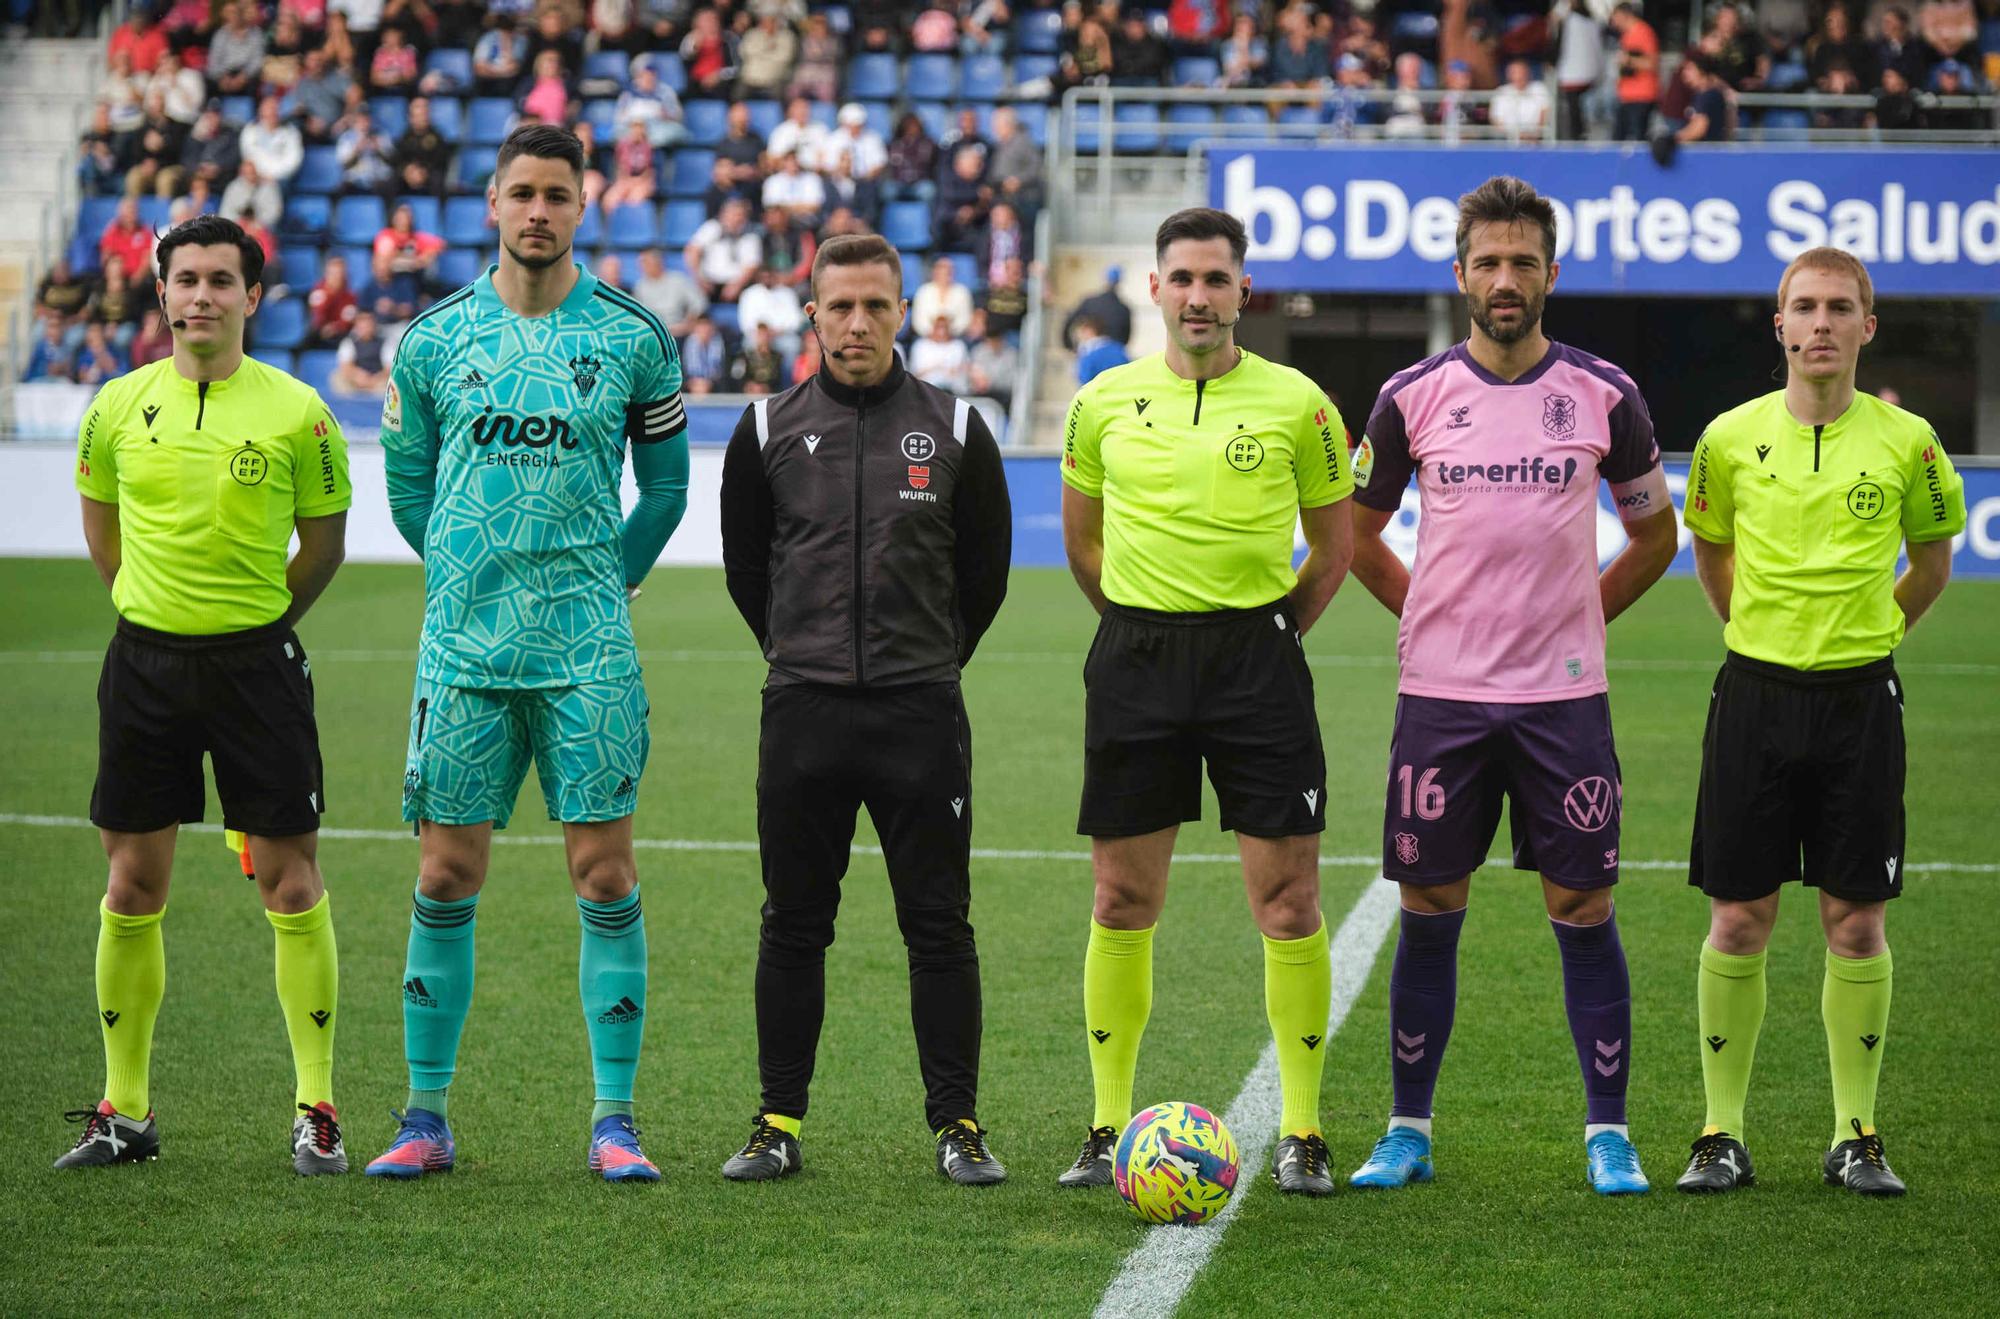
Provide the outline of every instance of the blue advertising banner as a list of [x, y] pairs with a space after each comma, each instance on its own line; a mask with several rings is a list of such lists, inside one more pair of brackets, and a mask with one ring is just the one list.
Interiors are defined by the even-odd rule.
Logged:
[[1218, 148], [1210, 154], [1210, 203], [1245, 220], [1252, 234], [1246, 269], [1256, 284], [1273, 291], [1452, 292], [1457, 198], [1496, 173], [1522, 176], [1556, 205], [1561, 290], [1566, 293], [1772, 295], [1788, 261], [1811, 247], [1832, 244], [1867, 261], [1878, 294], [2000, 299], [2000, 150], [1711, 149], [1683, 151], [1669, 167], [1658, 166], [1643, 145], [1530, 149], [1404, 146]]
[[[1059, 459], [1052, 457], [1008, 457], [1006, 467], [1014, 516], [1014, 562], [1020, 566], [1060, 566], [1066, 562], [1061, 536]], [[1953, 575], [2000, 578], [2000, 468], [1960, 468], [1965, 485], [1968, 520], [1966, 531], [1954, 542]], [[1405, 492], [1402, 508], [1385, 530], [1385, 541], [1406, 563], [1414, 559], [1420, 510], [1415, 485]], [[1600, 564], [1608, 563], [1627, 541], [1610, 500], [1608, 488], [1600, 482], [1597, 539]], [[1677, 516], [1682, 509], [1688, 474], [1688, 463], [1669, 459], [1664, 467]], [[1690, 534], [1682, 528], [1679, 551], [1669, 571], [1676, 574], [1694, 574]]]

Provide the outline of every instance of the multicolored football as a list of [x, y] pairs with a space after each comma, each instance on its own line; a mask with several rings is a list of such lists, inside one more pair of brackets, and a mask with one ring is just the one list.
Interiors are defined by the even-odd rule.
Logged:
[[1155, 1224], [1199, 1225], [1220, 1213], [1232, 1197], [1240, 1171], [1237, 1145], [1219, 1117], [1192, 1103], [1170, 1102], [1149, 1106], [1134, 1117], [1120, 1135], [1114, 1151], [1114, 1182], [1122, 1198], [1139, 1218]]

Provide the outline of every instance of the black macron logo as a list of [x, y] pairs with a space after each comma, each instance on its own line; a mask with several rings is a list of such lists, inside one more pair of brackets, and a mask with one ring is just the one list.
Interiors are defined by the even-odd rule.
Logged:
[[1320, 1043], [1323, 1037], [1317, 1034], [1310, 1034], [1301, 1037], [1301, 1042], [1305, 1044], [1309, 1051], [1316, 1049], [1318, 1043]]
[[142, 408], [142, 414], [145, 424], [148, 428], [152, 427], [160, 409], [157, 405], [147, 405]]
[[107, 1027], [114, 1027], [121, 1016], [120, 1012], [106, 1009], [101, 1014]]
[[630, 776], [625, 776], [614, 791], [614, 796], [622, 796], [634, 792], [634, 784]]
[[313, 1010], [309, 1015], [317, 1027], [324, 1029], [331, 1016], [330, 1010]]
[[1107, 1041], [1111, 1036], [1111, 1032], [1103, 1030], [1098, 1030], [1094, 1029], [1089, 1032], [1095, 1040], [1101, 1044]]
[[1764, 462], [1772, 446], [1761, 444], [1756, 446], [1756, 450], [1760, 464]]
[[1706, 1042], [1713, 1052], [1719, 1053], [1722, 1048], [1727, 1043], [1726, 1038], [1718, 1035], [1706, 1036]]
[[1879, 1035], [1873, 1034], [1860, 1036], [1860, 1041], [1864, 1044], [1865, 1048], [1872, 1051], [1880, 1041]]
[[1135, 400], [1136, 413], [1141, 416], [1149, 406], [1151, 399], [1142, 397]]

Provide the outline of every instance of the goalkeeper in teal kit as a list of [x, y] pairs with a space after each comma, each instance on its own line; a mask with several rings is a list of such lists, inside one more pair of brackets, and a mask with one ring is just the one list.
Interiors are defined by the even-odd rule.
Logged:
[[[391, 510], [398, 529], [424, 559], [426, 594], [403, 792], [404, 818], [417, 824], [422, 853], [402, 990], [410, 1095], [394, 1144], [366, 1172], [401, 1179], [450, 1169], [455, 1156], [446, 1100], [473, 986], [475, 914], [494, 829], [505, 828], [532, 760], [552, 819], [560, 821], [582, 928], [580, 984], [595, 1083], [588, 1168], [610, 1181], [659, 1179], [640, 1147], [631, 1107], [647, 999], [646, 943], [634, 862], [632, 815], [649, 748], [646, 700], [627, 605], [685, 511], [688, 464], [678, 351], [656, 316], [572, 262], [572, 237], [582, 218], [583, 147], [572, 133], [547, 125], [518, 128], [501, 147], [487, 200], [501, 239], [498, 264], [412, 321], [395, 354], [382, 423]], [[620, 487], [628, 441], [640, 501], [622, 517]]]

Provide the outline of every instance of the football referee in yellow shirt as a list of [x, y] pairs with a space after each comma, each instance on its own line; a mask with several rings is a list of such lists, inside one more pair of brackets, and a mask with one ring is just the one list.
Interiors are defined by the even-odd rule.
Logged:
[[[1079, 832], [1091, 836], [1095, 898], [1084, 976], [1085, 1019], [1096, 1106], [1082, 1150], [1060, 1185], [1108, 1185], [1115, 1137], [1131, 1116], [1136, 1059], [1152, 1001], [1152, 944], [1179, 824], [1199, 819], [1203, 762], [1218, 797], [1221, 828], [1236, 833], [1252, 915], [1264, 937], [1267, 1013], [1276, 1043], [1284, 1103], [1273, 1173], [1284, 1191], [1323, 1195], [1333, 1190], [1317, 1113], [1332, 971], [1318, 890], [1319, 836], [1325, 825], [1325, 764], [1303, 638], [1331, 600], [1349, 565], [1352, 536], [1344, 503], [1353, 488], [1342, 422], [1323, 392], [1301, 373], [1257, 357], [1234, 343], [1233, 328], [1249, 295], [1244, 226], [1220, 210], [1197, 208], [1174, 213], [1158, 228], [1152, 292], [1165, 320], [1166, 351], [1100, 374], [1078, 394], [1069, 412], [1062, 469], [1064, 540], [1072, 572], [1102, 619], [1086, 665], [1086, 757]], [[1302, 523], [1310, 551], [1293, 573], [1294, 530]]]
[[[347, 1165], [330, 1088], [337, 985], [335, 940], [315, 850], [324, 797], [310, 667], [293, 625], [328, 586], [341, 561], [350, 490], [344, 437], [314, 389], [244, 354], [244, 326], [262, 296], [263, 249], [227, 218], [198, 217], [171, 230], [157, 245], [158, 293], [175, 341], [172, 356], [110, 381], [96, 396], [81, 425], [76, 476], [89, 552], [120, 616], [99, 680], [99, 768], [90, 811], [110, 863], [96, 958], [97, 999], [108, 1073], [101, 1103], [69, 1115], [84, 1128], [57, 1168], [95, 1166], [154, 1158], [161, 1145], [149, 1098], [151, 1039], [166, 980], [162, 928], [178, 826], [204, 818], [203, 756], [210, 757], [225, 828], [246, 833], [260, 895], [275, 933], [277, 990], [296, 1062], [296, 1092], [291, 1134], [293, 1166], [301, 1174], [345, 1172]], [[294, 531], [300, 550], [285, 560]]]
[[[1797, 256], [1781, 278], [1775, 324], [1787, 365], [1787, 386], [1715, 418], [1696, 446], [1685, 511], [1702, 588], [1725, 624], [1726, 656], [1708, 707], [1689, 879], [1711, 898], [1711, 927], [1699, 958], [1698, 1009], [1707, 1116], [1679, 1189], [1723, 1193], [1754, 1182], [1743, 1123], [1747, 1091], [1765, 1004], [1765, 958], [1783, 884], [1797, 879], [1817, 889], [1827, 948], [1822, 1005], [1833, 1083], [1836, 1130], [1822, 1166], [1824, 1182], [1867, 1195], [1901, 1195], [1906, 1187], [1887, 1164], [1873, 1117], [1891, 998], [1891, 958], [1885, 935], [1885, 902], [1901, 894], [1905, 848], [1903, 689], [1890, 653], [1942, 592], [1949, 576], [1952, 537], [1966, 526], [1963, 486], [1928, 422], [1855, 388], [1857, 357], [1876, 332], [1871, 280], [1861, 260], [1829, 247]], [[1906, 544], [1910, 566], [1897, 577], [1898, 551]]]

